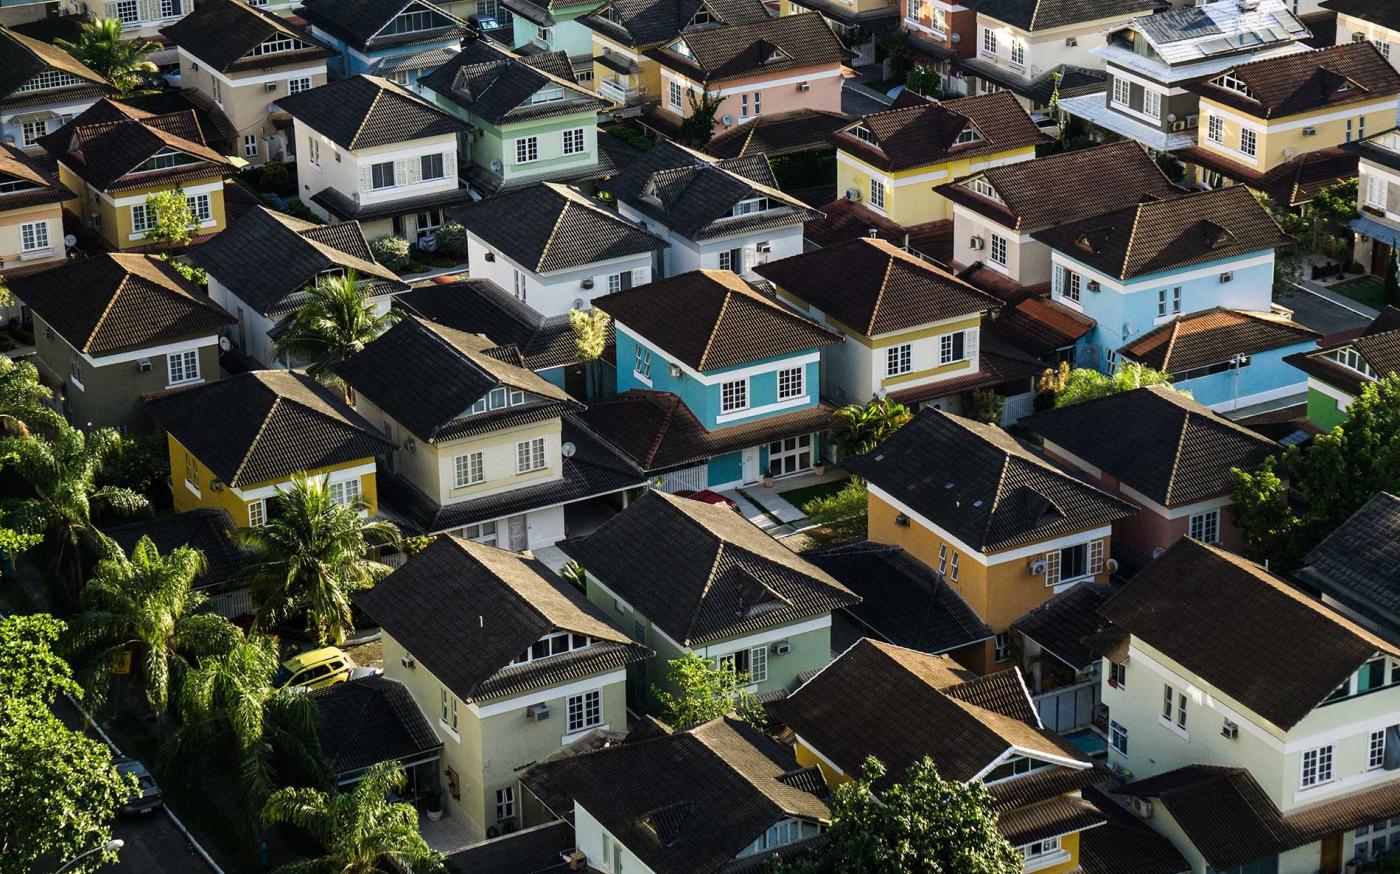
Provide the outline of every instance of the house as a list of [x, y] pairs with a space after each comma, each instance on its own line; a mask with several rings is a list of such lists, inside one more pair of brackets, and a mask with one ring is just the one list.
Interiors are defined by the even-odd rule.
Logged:
[[1344, 145], [1342, 149], [1358, 157], [1358, 216], [1350, 224], [1355, 233], [1354, 260], [1364, 266], [1369, 273], [1384, 277], [1396, 249], [1400, 244], [1400, 128], [1392, 127]]
[[899, 546], [929, 568], [934, 568], [993, 631], [996, 638], [968, 656], [966, 666], [980, 673], [990, 673], [1013, 658], [1010, 625], [1023, 614], [1079, 580], [1105, 580], [1116, 566], [1112, 564], [1112, 523], [1137, 513], [1133, 506], [1069, 474], [1030, 451], [1001, 429], [935, 410], [925, 410], [868, 454], [848, 460], [845, 465], [868, 482], [868, 536], [871, 541]]
[[1306, 374], [1308, 420], [1318, 428], [1329, 430], [1347, 421], [1349, 407], [1366, 385], [1388, 375], [1400, 372], [1400, 309], [1391, 306], [1383, 310], [1373, 322], [1359, 333], [1325, 342], [1320, 347], [1288, 356], [1286, 362]]
[[[1276, 248], [1292, 241], [1248, 189], [1242, 187], [1143, 201], [1102, 214], [1062, 222], [1032, 233], [1033, 240], [1051, 249], [1051, 298], [1069, 309], [1078, 310], [1096, 322], [1096, 328], [1079, 339], [1079, 365], [1111, 373], [1117, 349], [1178, 318], [1217, 308], [1268, 313], [1271, 307]], [[1230, 349], [1248, 353], [1263, 350]]]
[[538, 3], [527, 0], [499, 0], [499, 5], [507, 10], [513, 24], [509, 45], [523, 54], [548, 53], [560, 53], [567, 58], [579, 77], [577, 81], [587, 84], [593, 81], [593, 44], [591, 32], [579, 19], [599, 7], [591, 0], [542, 0]]
[[1000, 389], [1004, 395], [1019, 398], [1011, 407], [1013, 415], [1033, 399], [1033, 379], [1044, 369], [1040, 361], [981, 331], [983, 318], [999, 309], [1002, 301], [886, 241], [866, 237], [758, 266], [757, 272], [774, 284], [781, 299], [846, 338], [846, 342], [822, 348], [823, 394], [840, 404], [861, 403], [885, 395], [907, 405], [935, 404], [945, 409], [963, 408], [965, 396], [979, 389]]
[[440, 760], [443, 743], [403, 682], [377, 675], [352, 679], [309, 691], [319, 717], [317, 724], [321, 750], [337, 790], [348, 793], [360, 782], [369, 768], [381, 762], [392, 761], [403, 766], [407, 782], [399, 797], [411, 803], [440, 792]]
[[828, 137], [851, 121], [844, 113], [814, 109], [798, 109], [782, 113], [771, 113], [760, 116], [741, 126], [735, 126], [711, 138], [704, 148], [705, 153], [717, 158], [726, 159], [761, 154], [769, 158], [815, 152], [824, 152], [829, 148]]
[[616, 199], [620, 215], [667, 240], [663, 275], [668, 277], [700, 269], [729, 270], [752, 278], [756, 264], [803, 252], [803, 222], [822, 217], [820, 213], [779, 190], [766, 156], [756, 155], [727, 160], [718, 160], [664, 140], [631, 163], [601, 187]]
[[1178, 155], [1194, 169], [1199, 180], [1212, 187], [1238, 182], [1257, 188], [1271, 174], [1311, 156], [1336, 155], [1331, 178], [1309, 180], [1319, 188], [1356, 176], [1355, 153], [1328, 151], [1338, 146], [1394, 126], [1400, 75], [1371, 43], [1361, 42], [1253, 61], [1233, 67], [1192, 87], [1200, 94], [1200, 123], [1197, 146]]
[[597, 296], [649, 284], [654, 278], [667, 242], [571, 188], [554, 183], [538, 183], [463, 207], [452, 214], [467, 230], [468, 256], [473, 278], [489, 280], [545, 317], [565, 315], [572, 309], [586, 309]]
[[[1233, 422], [1170, 386], [1146, 387], [1039, 413], [1023, 420], [1023, 425], [1044, 440], [1044, 451], [1051, 459], [1074, 469], [1100, 487], [1139, 507], [1139, 513], [1115, 522], [1115, 544], [1121, 561], [1136, 552], [1139, 565], [1185, 536], [1240, 552], [1244, 543], [1232, 508], [1234, 487], [1231, 469], [1252, 470], [1282, 450], [1277, 444]], [[1114, 423], [1111, 431], [1105, 429], [1105, 423]]]
[[296, 13], [310, 25], [311, 36], [332, 48], [337, 55], [328, 60], [330, 74], [336, 78], [370, 75], [388, 79], [405, 88], [416, 88], [421, 79], [459, 50], [463, 39], [471, 33], [467, 23], [427, 0], [305, 0]]
[[172, 24], [194, 9], [194, 0], [104, 0], [101, 7], [89, 10], [92, 15], [122, 20], [123, 25], [122, 34], [125, 39], [142, 38], [156, 45], [158, 49], [145, 58], [160, 67], [175, 65], [178, 61], [178, 57], [173, 47], [162, 33], [163, 27]]
[[719, 99], [713, 115], [715, 133], [768, 113], [778, 113], [801, 109], [841, 111], [842, 66], [847, 52], [820, 13], [804, 13], [740, 24], [684, 32], [645, 54], [659, 65], [662, 94], [650, 117], [669, 130], [678, 130], [683, 121], [691, 116], [701, 95]]
[[50, 268], [66, 260], [66, 248], [63, 244], [63, 203], [76, 196], [37, 161], [12, 144], [0, 144], [0, 277], [8, 279]]
[[461, 50], [422, 81], [424, 92], [442, 109], [469, 124], [474, 132], [464, 148], [472, 163], [464, 175], [484, 197], [542, 180], [579, 182], [611, 175], [619, 168], [614, 157], [621, 142], [597, 130], [597, 116], [608, 103], [577, 83], [569, 59], [557, 51], [518, 56], [496, 46], [483, 37], [467, 41]]
[[862, 66], [875, 63], [877, 43], [883, 39], [897, 35], [900, 29], [900, 3], [895, 0], [858, 0], [849, 6], [828, 0], [784, 0], [779, 6], [779, 15], [790, 16], [810, 11], [820, 14], [851, 55], [851, 66]]
[[1080, 791], [1106, 778], [1079, 749], [1041, 726], [1019, 671], [1015, 667], [981, 678], [950, 659], [865, 639], [858, 642], [784, 700], [768, 705], [775, 718], [794, 734], [794, 752], [800, 765], [818, 768], [831, 788], [858, 778], [868, 756], [878, 758], [888, 771], [873, 789], [879, 793], [902, 781], [910, 767], [929, 757], [943, 780], [982, 783], [992, 796], [999, 832], [1024, 857], [1027, 870], [1081, 871], [1080, 835], [1104, 824], [1105, 819]]
[[1369, 860], [1387, 847], [1390, 818], [1400, 814], [1400, 782], [1393, 777], [1400, 731], [1396, 726], [1396, 647], [1252, 563], [1216, 547], [1183, 538], [1099, 608], [1110, 625], [1099, 638], [1109, 660], [1103, 691], [1110, 726], [1109, 766], [1133, 782], [1112, 791], [1127, 800], [1188, 859], [1194, 872], [1244, 870], [1297, 874], [1342, 870], [1344, 862]]
[[462, 848], [446, 854], [446, 861], [449, 866], [465, 871], [499, 871], [528, 872], [532, 874], [553, 874], [566, 871], [568, 864], [565, 860], [573, 851], [576, 843], [572, 824], [560, 818], [544, 825], [533, 826]]
[[804, 472], [822, 464], [823, 433], [831, 427], [833, 408], [821, 400], [820, 348], [842, 341], [838, 335], [755, 290], [728, 271], [701, 270], [594, 299], [593, 305], [614, 318], [618, 396], [593, 403], [583, 415], [584, 423], [618, 447], [650, 475], [661, 475], [665, 489], [719, 489]]
[[258, 206], [249, 210], [225, 232], [190, 252], [188, 261], [207, 272], [210, 298], [236, 317], [237, 326], [229, 335], [241, 353], [263, 367], [286, 367], [289, 362], [275, 349], [275, 342], [306, 298], [305, 290], [323, 279], [355, 274], [376, 312], [387, 312], [393, 295], [408, 291], [410, 286], [376, 262], [358, 222], [351, 221], [320, 226]]
[[[1019, 650], [1026, 684], [1043, 727], [1092, 744], [1087, 751], [1101, 756], [1104, 742], [1101, 723], [1101, 657], [1086, 642], [1098, 631], [1102, 623], [1097, 610], [1116, 589], [1112, 583], [1087, 580], [1073, 584], [1012, 622], [1012, 645]], [[1126, 558], [1125, 550], [1119, 549], [1118, 554]]]
[[469, 126], [395, 83], [375, 76], [358, 75], [280, 99], [277, 105], [293, 117], [297, 173], [301, 197], [313, 211], [326, 220], [359, 221], [368, 239], [394, 235], [413, 243], [433, 233], [444, 221], [443, 210], [471, 199], [468, 191], [458, 186], [457, 137]]
[[267, 370], [246, 372], [214, 383], [158, 395], [147, 401], [146, 408], [167, 434], [176, 512], [204, 507], [225, 509], [240, 527], [257, 527], [267, 522], [270, 500], [300, 473], [326, 480], [330, 499], [343, 506], [363, 500], [371, 517], [379, 512], [375, 459], [390, 447], [378, 431], [327, 389], [301, 371]]
[[1319, 6], [1336, 14], [1336, 38], [1338, 45], [1369, 40], [1400, 71], [1400, 13], [1390, 5], [1369, 3], [1365, 0], [1324, 0]]
[[175, 45], [180, 61], [180, 81], [182, 88], [191, 89], [219, 108], [238, 133], [238, 156], [252, 164], [284, 159], [288, 152], [284, 134], [274, 124], [272, 103], [281, 97], [324, 85], [327, 80], [326, 59], [336, 54], [330, 48], [274, 13], [237, 0], [211, 0], [198, 6], [188, 15], [161, 31]]
[[[409, 314], [361, 351], [336, 366], [334, 371], [353, 389], [355, 409], [378, 428], [394, 447], [386, 454], [391, 472], [382, 477], [384, 504], [408, 527], [429, 535], [446, 531], [463, 538], [518, 550], [547, 548], [593, 520], [593, 513], [611, 516], [613, 501], [625, 506], [625, 490], [641, 487], [645, 481], [634, 467], [566, 419], [582, 405], [523, 365], [518, 350]], [[408, 394], [403, 388], [412, 384], [432, 389]]]
[[109, 537], [129, 556], [142, 537], [149, 538], [162, 556], [185, 545], [197, 550], [204, 556], [205, 566], [194, 578], [193, 587], [207, 596], [213, 611], [233, 621], [253, 614], [251, 594], [246, 582], [237, 578], [247, 563], [250, 555], [240, 546], [237, 527], [229, 513], [223, 509], [200, 508], [104, 528], [103, 533]]
[[1052, 272], [1050, 248], [1031, 237], [1035, 232], [1129, 206], [1145, 199], [1163, 199], [1182, 192], [1171, 184], [1142, 146], [1132, 142], [1118, 142], [985, 169], [938, 186], [936, 190], [951, 202], [954, 227], [953, 268], [960, 273], [976, 265], [970, 276], [975, 285], [987, 284], [1003, 296], [1014, 296], [1025, 288], [1049, 284]]
[[1066, 113], [1102, 129], [1140, 142], [1159, 152], [1194, 147], [1201, 126], [1199, 95], [1191, 86], [1203, 79], [1252, 60], [1308, 51], [1300, 41], [1312, 35], [1285, 0], [1260, 0], [1256, 3], [1204, 2], [1136, 18], [1112, 28], [1092, 53], [1106, 67], [1107, 87], [1099, 93], [1068, 97], [1059, 104]]
[[108, 92], [109, 87], [103, 78], [60, 48], [5, 27], [0, 27], [0, 97], [0, 139], [34, 154], [41, 153], [39, 139], [84, 111]]
[[861, 600], [829, 574], [809, 562], [724, 505], [715, 505], [651, 490], [585, 538], [560, 543], [560, 548], [586, 570], [588, 600], [656, 652], [644, 675], [634, 678], [631, 700], [638, 711], [651, 699], [653, 686], [677, 691], [669, 676], [669, 661], [693, 654], [745, 675], [748, 688], [762, 698], [780, 697], [809, 672], [818, 671], [831, 660], [832, 612]]
[[631, 640], [579, 594], [535, 559], [454, 536], [442, 536], [372, 589], [357, 593], [355, 601], [383, 630], [385, 678], [404, 683], [442, 742], [443, 807], [449, 816], [463, 816], [469, 833], [480, 839], [487, 828], [508, 830], [523, 822], [519, 771], [582, 739], [600, 734], [624, 735], [627, 727], [626, 676], [630, 666], [650, 656], [650, 651]]
[[649, 736], [579, 756], [541, 763], [527, 771], [521, 781], [534, 803], [549, 814], [573, 823], [575, 851], [590, 871], [654, 874], [711, 874], [762, 869], [768, 856], [787, 857], [821, 847], [820, 835], [832, 822], [825, 789], [815, 768], [801, 766], [788, 749], [742, 721], [726, 715], [683, 732], [656, 725]]
[[11, 291], [29, 308], [34, 320], [37, 364], [47, 381], [58, 386], [63, 412], [76, 427], [113, 427], [135, 431], [150, 431], [150, 422], [141, 411], [141, 398], [149, 393], [216, 380], [221, 376], [218, 360], [219, 335], [234, 320], [168, 264], [147, 254], [100, 254], [11, 281]]
[[1378, 492], [1307, 554], [1304, 566], [1294, 575], [1308, 589], [1319, 593], [1324, 603], [1388, 640], [1400, 640], [1400, 570], [1400, 497], [1386, 492]]
[[68, 205], [82, 224], [95, 230], [113, 250], [140, 248], [157, 218], [146, 202], [149, 195], [174, 191], [183, 192], [197, 225], [193, 230], [197, 239], [216, 234], [225, 228], [224, 178], [234, 171], [234, 163], [208, 146], [193, 110], [155, 114], [104, 98], [39, 142], [57, 164], [59, 180], [78, 196]]

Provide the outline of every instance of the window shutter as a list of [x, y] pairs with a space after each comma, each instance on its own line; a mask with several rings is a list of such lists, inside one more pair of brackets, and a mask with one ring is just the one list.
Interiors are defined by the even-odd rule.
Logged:
[[443, 153], [443, 160], [444, 174], [447, 179], [455, 180], [457, 174], [455, 150], [449, 149]]
[[1089, 543], [1089, 574], [1096, 575], [1102, 572], [1104, 563], [1104, 549], [1106, 540], [1096, 540]]
[[634, 286], [644, 285], [647, 281], [646, 277], [647, 273], [646, 268], [636, 268], [631, 271], [631, 281]]
[[971, 360], [977, 358], [978, 354], [979, 338], [979, 329], [973, 328], [964, 331], [964, 358]]
[[1045, 582], [1047, 586], [1053, 586], [1059, 583], [1060, 575], [1060, 554], [1058, 550], [1054, 550], [1045, 554], [1046, 565]]
[[395, 185], [401, 185], [412, 181], [416, 181], [419, 169], [416, 161], [409, 161], [405, 159], [398, 159], [394, 161]]
[[360, 190], [365, 191], [372, 190], [373, 184], [372, 170], [371, 165], [360, 165]]

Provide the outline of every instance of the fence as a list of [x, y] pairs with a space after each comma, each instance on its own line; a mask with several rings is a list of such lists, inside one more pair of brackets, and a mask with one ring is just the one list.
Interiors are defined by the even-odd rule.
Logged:
[[1048, 730], [1062, 733], [1089, 726], [1092, 722], [1095, 711], [1100, 699], [1099, 681], [1095, 679], [1073, 685], [1059, 688], [1032, 697], [1043, 725]]
[[697, 491], [705, 489], [708, 483], [708, 474], [707, 463], [692, 467], [668, 472], [662, 475], [662, 490], [668, 493], [673, 493], [680, 490], [688, 490]]
[[233, 620], [254, 613], [250, 589], [246, 587], [212, 595], [209, 600], [215, 612], [227, 619]]

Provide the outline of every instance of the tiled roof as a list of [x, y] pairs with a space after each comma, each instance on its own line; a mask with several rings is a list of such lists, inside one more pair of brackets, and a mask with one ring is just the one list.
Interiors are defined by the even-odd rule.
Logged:
[[47, 70], [64, 72], [81, 80], [82, 84], [64, 89], [44, 92], [45, 100], [75, 98], [85, 96], [99, 96], [109, 89], [101, 76], [66, 52], [52, 44], [25, 35], [5, 27], [0, 27], [0, 98], [10, 98], [23, 85]]
[[1300, 573], [1300, 578], [1378, 624], [1381, 633], [1391, 639], [1400, 638], [1400, 497], [1384, 492], [1378, 492], [1306, 555], [1306, 566]]
[[1360, 334], [1336, 340], [1316, 349], [1288, 356], [1285, 361], [1325, 383], [1341, 389], [1356, 396], [1370, 380], [1361, 373], [1334, 360], [1331, 356], [1337, 351], [1349, 347], [1355, 349], [1376, 374], [1383, 375], [1400, 372], [1400, 308], [1389, 306]]
[[[648, 657], [651, 653], [608, 622], [581, 594], [532, 557], [444, 534], [373, 588], [357, 593], [354, 601], [431, 674], [464, 701], [476, 701], [602, 673]], [[584, 648], [514, 666], [510, 663], [531, 648], [536, 641], [555, 630], [593, 637], [596, 642]]]
[[1228, 73], [1245, 84], [1247, 93], [1205, 80], [1194, 87], [1202, 96], [1241, 111], [1255, 118], [1274, 119], [1362, 102], [1394, 97], [1400, 93], [1400, 75], [1373, 44], [1363, 41], [1330, 46], [1312, 51], [1266, 58], [1234, 67]]
[[352, 150], [364, 149], [456, 133], [468, 129], [468, 125], [393, 82], [376, 77], [357, 75], [281, 98], [276, 102], [279, 108], [344, 148]]
[[1077, 670], [1090, 668], [1098, 662], [1099, 655], [1083, 643], [1084, 638], [1096, 631], [1101, 623], [1096, 609], [1110, 596], [1111, 589], [1106, 585], [1090, 581], [1084, 581], [1075, 584], [1022, 616], [1013, 623], [1013, 627], [1025, 637], [1034, 641], [1056, 659]]
[[866, 237], [838, 245], [808, 252], [755, 267], [755, 271], [781, 289], [866, 337], [901, 331], [944, 320], [975, 315], [999, 307], [1001, 301], [885, 241]]
[[147, 410], [174, 437], [229, 487], [242, 487], [283, 480], [296, 473], [375, 457], [389, 447], [375, 429], [329, 390], [301, 372], [272, 370], [248, 372], [215, 382], [166, 393], [147, 402]]
[[1317, 340], [1318, 334], [1280, 314], [1214, 308], [1178, 317], [1152, 330], [1120, 349], [1120, 354], [1155, 369], [1176, 373], [1230, 361], [1234, 354], [1253, 354]]
[[313, 690], [310, 694], [320, 717], [318, 721], [321, 749], [334, 777], [346, 778], [382, 761], [408, 762], [439, 752], [443, 745], [406, 686], [401, 682], [380, 675], [352, 680]]
[[896, 546], [863, 541], [812, 550], [802, 554], [809, 562], [825, 571], [861, 598], [861, 603], [845, 608], [864, 636], [872, 636], [894, 645], [928, 653], [942, 653], [993, 638], [993, 632], [946, 582], [943, 578]]
[[1386, 307], [1352, 344], [1377, 373], [1386, 374], [1400, 371], [1400, 308], [1392, 305]]
[[[433, 4], [419, 0], [306, 0], [296, 12], [299, 16], [322, 30], [360, 50], [384, 48], [390, 46], [459, 38], [471, 32], [466, 23]], [[379, 34], [398, 14], [411, 6], [427, 11], [442, 20], [442, 26], [399, 36]]]
[[[1213, 546], [1183, 537], [1099, 608], [1101, 614], [1118, 628], [1131, 634], [1279, 728], [1289, 730], [1315, 709], [1345, 679], [1378, 651], [1397, 655], [1399, 649], [1245, 559]], [[1306, 647], [1296, 646], [1299, 640], [1309, 641]]]
[[1262, 173], [1255, 169], [1207, 148], [1195, 146], [1173, 153], [1182, 161], [1216, 172], [1266, 194], [1278, 204], [1293, 207], [1309, 202], [1321, 191], [1357, 175], [1359, 159], [1356, 153], [1371, 154], [1364, 151], [1365, 145], [1354, 142], [1340, 146], [1304, 152]]
[[[199, 4], [184, 17], [159, 32], [208, 68], [221, 72], [268, 69], [291, 64], [307, 65], [336, 54], [302, 29], [296, 28], [279, 16], [236, 0], [208, 0]], [[273, 38], [291, 39], [301, 43], [295, 49], [264, 55], [252, 54], [263, 42]]]
[[1246, 186], [1229, 187], [1136, 204], [1116, 211], [1054, 226], [1034, 233], [1033, 238], [1110, 277], [1125, 280], [1275, 249], [1292, 241]]
[[482, 872], [495, 872], [515, 874], [549, 874], [569, 870], [565, 857], [577, 844], [571, 824], [561, 818], [545, 825], [529, 828], [476, 844], [447, 855], [447, 870], [453, 874], [478, 874]]
[[998, 828], [1013, 846], [1022, 846], [1051, 837], [1087, 832], [1104, 825], [1105, 819], [1094, 806], [1075, 796], [1061, 796], [1001, 813], [997, 821]]
[[698, 270], [595, 298], [592, 305], [610, 315], [620, 325], [698, 372], [718, 370], [758, 360], [790, 355], [841, 342], [843, 338], [754, 289], [731, 271]]
[[[957, 204], [968, 207], [1013, 230], [1028, 233], [1117, 210], [1147, 199], [1161, 199], [1182, 194], [1182, 190], [1173, 186], [1141, 145], [1129, 140], [1067, 152], [1034, 160], [988, 168], [953, 182], [937, 186], [935, 190]], [[1001, 199], [997, 201], [972, 191], [962, 182], [981, 177], [991, 184]]]
[[407, 291], [410, 286], [376, 262], [357, 221], [318, 226], [271, 210], [258, 205], [188, 255], [191, 262], [204, 269], [243, 302], [265, 316], [282, 315], [292, 311], [306, 297], [298, 292], [315, 283], [320, 272], [336, 267], [355, 272], [368, 296]]
[[[651, 490], [586, 538], [561, 543], [559, 547], [675, 641], [692, 646], [802, 621], [858, 602], [859, 598], [826, 573], [784, 546], [726, 506], [716, 506]], [[656, 567], [669, 568], [664, 577], [657, 577]]]
[[546, 182], [536, 184], [468, 205], [453, 213], [467, 229], [486, 244], [527, 269], [539, 273], [571, 269], [613, 259], [643, 254], [667, 248], [666, 242], [567, 186]]
[[[559, 388], [519, 364], [518, 352], [500, 349], [492, 340], [409, 315], [333, 369], [353, 388], [421, 440], [433, 442], [455, 439], [488, 430], [524, 424], [525, 419], [541, 420], [558, 417], [568, 410], [582, 407]], [[497, 387], [524, 392], [522, 405], [472, 415], [471, 406]], [[431, 392], [405, 393], [404, 386], [432, 386]]]
[[799, 109], [786, 112], [760, 115], [752, 120], [724, 131], [713, 137], [705, 147], [706, 153], [722, 159], [754, 154], [763, 154], [771, 158], [801, 152], [823, 150], [828, 146], [827, 138], [832, 132], [849, 123], [851, 119], [842, 113], [813, 109]]
[[984, 0], [977, 8], [978, 13], [1025, 31], [1045, 30], [1109, 18], [1129, 19], [1135, 15], [1150, 12], [1164, 4], [1149, 0], [1105, 0], [1090, 5], [1074, 0]]
[[0, 212], [53, 203], [60, 203], [76, 196], [42, 165], [11, 143], [0, 143], [0, 183], [13, 181], [27, 183], [34, 187], [12, 192], [0, 192]]
[[1344, 15], [1355, 17], [1372, 22], [1390, 30], [1400, 31], [1400, 8], [1390, 4], [1377, 3], [1372, 0], [1324, 0], [1319, 5], [1323, 8]]
[[820, 13], [804, 12], [794, 15], [768, 18], [748, 23], [689, 31], [678, 36], [689, 47], [692, 58], [682, 55], [666, 46], [648, 50], [647, 55], [668, 68], [684, 71], [697, 82], [710, 83], [755, 76], [777, 77], [820, 66], [838, 66], [847, 56], [846, 51]]
[[[962, 159], [1034, 146], [1051, 139], [1041, 132], [1011, 92], [999, 92], [941, 102], [930, 101], [863, 116], [858, 123], [873, 134], [878, 143], [873, 145], [854, 136], [851, 125], [831, 136], [831, 141], [839, 149], [885, 170], [898, 171], [955, 159]], [[975, 132], [979, 139], [960, 145], [956, 139], [965, 131]]]
[[1136, 513], [1136, 508], [1056, 468], [1028, 450], [1002, 429], [934, 410], [926, 410], [866, 455], [849, 460], [846, 466], [974, 549], [987, 553], [1103, 526]]
[[1085, 874], [1188, 874], [1192, 868], [1166, 837], [1155, 831], [1096, 788], [1085, 788], [1081, 796], [1094, 806], [1107, 821], [1104, 826], [1083, 833], [1080, 838], [1078, 861]]
[[141, 254], [101, 254], [13, 280], [11, 290], [75, 348], [94, 357], [155, 346], [190, 337], [212, 335], [236, 321], [162, 260]]
[[[105, 98], [98, 101], [58, 130], [41, 138], [40, 143], [47, 152], [100, 191], [115, 191], [224, 174], [233, 168], [228, 159], [209, 147], [195, 113], [190, 110], [155, 115]], [[165, 148], [196, 157], [196, 162], [168, 168], [135, 172], [142, 163]]]
[[[559, 52], [520, 56], [481, 38], [467, 41], [461, 51], [422, 80], [422, 85], [487, 123], [496, 125], [588, 111], [606, 106], [608, 102], [577, 85], [567, 55]], [[536, 103], [531, 102], [532, 95], [547, 89], [563, 90], [563, 98]]]
[[327, 210], [329, 214], [342, 221], [370, 222], [375, 220], [396, 217], [422, 210], [441, 209], [472, 201], [472, 193], [467, 188], [458, 188], [366, 203], [359, 202], [331, 187], [326, 187], [311, 197], [311, 201]]
[[992, 331], [1028, 353], [1043, 355], [1074, 345], [1077, 340], [1090, 332], [1096, 324], [1095, 320], [1048, 297], [1027, 295], [1012, 305], [1003, 307], [990, 327]]
[[[1163, 506], [1181, 506], [1232, 492], [1231, 468], [1253, 470], [1268, 457], [1281, 451], [1277, 444], [1225, 418], [1168, 386], [1151, 386], [1039, 413], [1021, 421], [1023, 426]], [[1105, 430], [1104, 423], [1115, 423], [1112, 432]]]
[[[610, 0], [606, 6], [619, 21], [615, 21], [598, 11], [578, 19], [591, 29], [611, 39], [632, 47], [645, 48], [674, 39], [677, 35], [708, 27], [745, 24], [766, 20], [770, 15], [759, 0]], [[709, 10], [712, 16], [719, 19], [720, 24], [692, 24], [693, 20], [702, 7]]]
[[104, 532], [129, 555], [141, 537], [149, 537], [162, 556], [179, 547], [187, 545], [199, 550], [206, 560], [207, 569], [195, 579], [198, 587], [215, 586], [229, 579], [244, 566], [247, 557], [239, 545], [237, 528], [227, 510], [202, 508], [104, 528]]

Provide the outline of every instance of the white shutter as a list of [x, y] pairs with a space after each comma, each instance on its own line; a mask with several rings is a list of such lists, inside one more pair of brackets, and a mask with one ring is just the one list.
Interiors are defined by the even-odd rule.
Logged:
[[406, 166], [406, 174], [400, 184], [410, 184], [418, 182], [422, 180], [422, 167], [421, 158], [417, 158], [409, 159], [404, 162]]
[[1045, 554], [1046, 565], [1045, 582], [1046, 586], [1053, 586], [1058, 584], [1060, 577], [1060, 554], [1058, 550], [1053, 550]]
[[455, 179], [457, 175], [456, 162], [456, 153], [454, 149], [448, 149], [443, 154], [444, 175], [449, 179]]
[[1091, 575], [1097, 575], [1102, 572], [1104, 563], [1104, 553], [1106, 540], [1095, 540], [1090, 542], [1089, 547], [1089, 565], [1088, 570]]
[[373, 189], [372, 167], [367, 164], [360, 166], [359, 170], [360, 176], [360, 191], [369, 191]]
[[978, 357], [979, 332], [978, 328], [964, 330], [964, 357], [968, 360], [974, 360]]
[[395, 183], [396, 186], [406, 184], [410, 181], [410, 162], [406, 159], [397, 159], [394, 161]]

